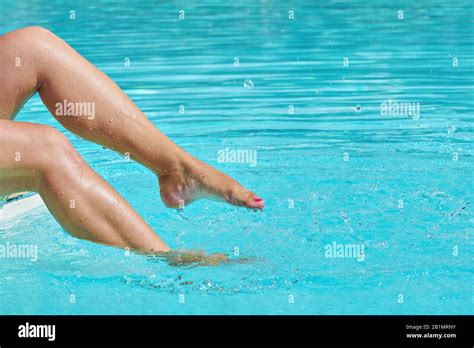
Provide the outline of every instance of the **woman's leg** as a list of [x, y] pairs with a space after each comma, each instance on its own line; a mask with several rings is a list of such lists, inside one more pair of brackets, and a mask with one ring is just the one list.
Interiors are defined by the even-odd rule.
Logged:
[[[128, 153], [136, 160], [157, 174], [159, 179], [161, 196], [165, 204], [170, 207], [176, 207], [183, 203], [187, 204], [203, 196], [212, 196], [226, 201], [232, 204], [261, 210], [264, 205], [263, 200], [228, 176], [193, 157], [180, 148], [156, 128], [114, 82], [80, 55], [66, 43], [47, 30], [36, 27], [29, 27], [9, 33], [0, 38], [0, 64], [7, 64], [11, 70], [5, 75], [10, 84], [22, 87], [15, 95], [19, 100], [10, 112], [15, 113], [28, 98], [37, 91], [50, 111], [63, 126], [82, 137], [110, 148], [123, 154]], [[64, 111], [59, 108], [66, 102], [94, 106], [94, 115], [86, 112], [72, 116], [64, 116]], [[18, 57], [21, 61], [21, 67], [13, 70], [14, 62]]]
[[87, 165], [64, 136], [58, 131], [50, 127], [27, 123], [0, 120], [0, 194], [6, 194], [25, 190], [39, 193], [53, 215], [64, 228], [76, 237], [110, 245], [146, 252], [165, 252], [170, 250], [151, 228], [122, 197]]

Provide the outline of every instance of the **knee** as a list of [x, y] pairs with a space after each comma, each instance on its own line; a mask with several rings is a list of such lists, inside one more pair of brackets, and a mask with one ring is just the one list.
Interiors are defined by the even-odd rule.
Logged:
[[43, 126], [38, 137], [39, 142], [38, 144], [41, 148], [41, 152], [43, 155], [43, 159], [47, 164], [46, 169], [64, 168], [74, 164], [81, 162], [81, 157], [67, 138], [61, 132], [54, 128], [47, 126]]
[[25, 27], [18, 30], [18, 32], [25, 32], [29, 34], [30, 35], [34, 36], [50, 34], [52, 33], [47, 29], [41, 26], [27, 26], [29, 27]]
[[10, 35], [14, 36], [15, 42], [19, 42], [23, 41], [28, 43], [30, 47], [39, 43], [46, 41], [50, 41], [57, 40], [57, 36], [47, 29], [43, 27], [39, 26], [28, 26], [30, 27], [25, 27], [17, 30], [10, 33]]
[[65, 145], [69, 143], [68, 139], [66, 138], [64, 134], [55, 128], [48, 126], [42, 126], [40, 131], [39, 132], [39, 137], [43, 143], [47, 146], [56, 147], [56, 145]]
[[39, 172], [41, 176], [41, 187], [53, 187], [59, 182], [66, 182], [70, 185], [75, 185], [80, 177], [80, 173], [84, 171], [85, 163], [68, 139], [59, 131], [54, 128], [45, 126], [40, 132], [38, 136], [38, 145], [40, 148], [38, 152], [37, 159], [39, 162]]
[[37, 38], [54, 35], [52, 32], [45, 28], [40, 26], [30, 26], [19, 29], [15, 32], [20, 33], [28, 36], [33, 38]]

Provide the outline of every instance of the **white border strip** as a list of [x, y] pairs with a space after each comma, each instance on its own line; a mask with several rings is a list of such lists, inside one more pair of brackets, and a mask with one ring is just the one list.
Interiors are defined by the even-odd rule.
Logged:
[[33, 194], [33, 195], [8, 202], [4, 202], [3, 205], [0, 205], [0, 220], [7, 220], [12, 219], [20, 215], [24, 214], [41, 206], [45, 204], [38, 194]]

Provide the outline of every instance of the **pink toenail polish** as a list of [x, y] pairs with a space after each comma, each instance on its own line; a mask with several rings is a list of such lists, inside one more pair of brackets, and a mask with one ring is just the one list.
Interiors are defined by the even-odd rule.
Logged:
[[257, 202], [261, 202], [264, 200], [260, 198], [255, 198], [255, 200], [253, 201]]

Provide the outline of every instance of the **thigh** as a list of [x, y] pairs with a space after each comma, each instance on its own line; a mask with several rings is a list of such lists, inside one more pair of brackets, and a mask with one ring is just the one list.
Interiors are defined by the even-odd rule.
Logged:
[[8, 194], [20, 191], [29, 190], [33, 191], [37, 188], [41, 178], [41, 171], [45, 164], [45, 159], [43, 153], [47, 151], [48, 143], [46, 137], [56, 131], [51, 127], [35, 124], [0, 119], [0, 195]]
[[27, 28], [11, 32], [0, 36], [0, 75], [1, 79], [0, 88], [0, 119], [11, 119], [16, 115], [27, 100], [36, 93], [39, 87], [38, 76], [38, 55], [32, 41]]

